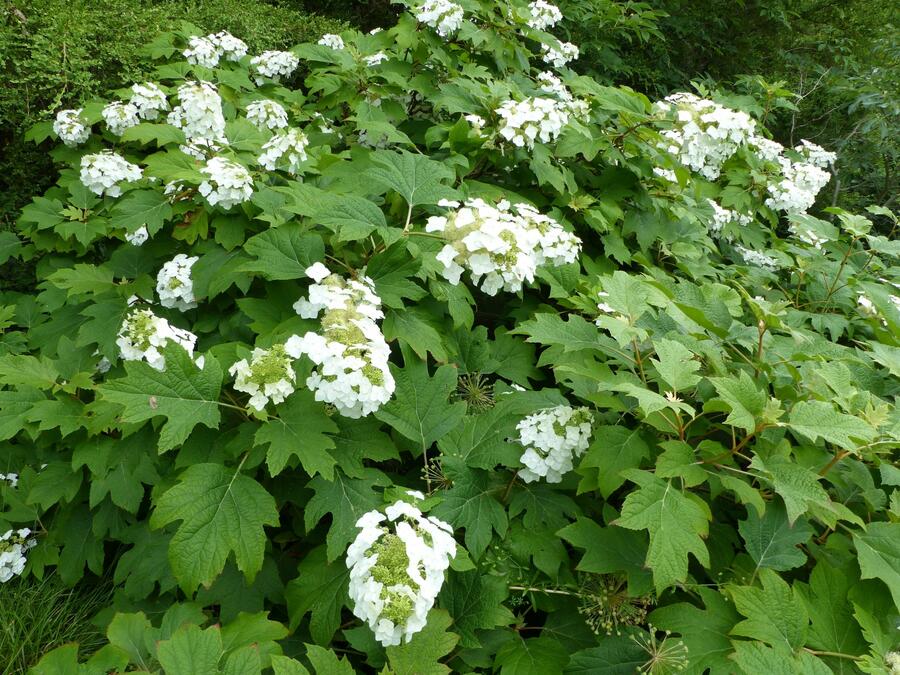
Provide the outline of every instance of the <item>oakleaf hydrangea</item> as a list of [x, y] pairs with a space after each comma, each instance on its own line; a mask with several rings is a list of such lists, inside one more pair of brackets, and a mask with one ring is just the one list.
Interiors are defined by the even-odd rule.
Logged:
[[59, 111], [53, 124], [53, 131], [66, 146], [73, 147], [77, 146], [85, 142], [90, 136], [90, 126], [81, 117], [82, 108]]
[[127, 103], [120, 101], [115, 101], [106, 105], [102, 111], [102, 116], [110, 132], [117, 136], [121, 136], [125, 130], [138, 124], [140, 121], [138, 114], [138, 108], [131, 103]]
[[542, 57], [545, 62], [557, 68], [561, 68], [570, 62], [578, 59], [579, 55], [579, 48], [575, 45], [569, 42], [561, 42], [556, 46], [545, 44], [542, 45]]
[[674, 127], [663, 132], [664, 141], [660, 147], [675, 155], [681, 163], [711, 180], [718, 179], [723, 163], [755, 135], [756, 123], [747, 113], [733, 110], [689, 93], [676, 93], [655, 104], [658, 111], [674, 116]]
[[294, 53], [283, 51], [267, 51], [251, 59], [251, 64], [258, 75], [256, 79], [257, 84], [261, 84], [268, 78], [278, 81], [284, 77], [290, 76], [299, 65], [299, 59]]
[[119, 331], [116, 342], [122, 358], [127, 361], [146, 360], [149, 365], [159, 371], [165, 370], [165, 358], [161, 351], [170, 341], [181, 346], [192, 356], [196, 343], [196, 335], [188, 331], [172, 326], [163, 318], [157, 316], [149, 309], [134, 309], [126, 317]]
[[259, 129], [268, 129], [272, 130], [287, 127], [288, 123], [288, 118], [287, 113], [283, 106], [276, 102], [268, 99], [265, 99], [249, 103], [246, 111], [247, 119], [254, 123]]
[[294, 128], [284, 130], [278, 130], [262, 147], [263, 152], [258, 159], [259, 164], [268, 170], [275, 170], [280, 160], [285, 159], [286, 163], [285, 169], [292, 174], [296, 174], [299, 168], [300, 163], [307, 159], [306, 149], [308, 145], [308, 138], [301, 130]]
[[183, 51], [183, 55], [190, 64], [202, 66], [208, 68], [213, 68], [219, 64], [220, 52], [217, 44], [208, 37], [191, 36], [188, 41], [188, 48]]
[[171, 260], [165, 263], [158, 273], [156, 290], [163, 307], [176, 308], [181, 311], [195, 308], [197, 304], [193, 294], [193, 282], [191, 278], [191, 268], [200, 258], [196, 256], [189, 257], [184, 254], [178, 254]]
[[545, 30], [553, 26], [560, 21], [563, 17], [562, 13], [557, 6], [542, 0], [535, 0], [529, 3], [530, 18], [527, 23], [531, 27], [540, 30]]
[[567, 103], [544, 97], [531, 97], [520, 101], [506, 100], [495, 112], [501, 119], [499, 134], [504, 138], [519, 147], [533, 148], [537, 139], [546, 144], [556, 139], [570, 119], [570, 109]]
[[443, 205], [456, 207], [446, 215], [429, 217], [426, 232], [441, 233], [448, 242], [436, 257], [443, 266], [441, 273], [451, 284], [458, 284], [462, 273], [468, 269], [474, 283], [489, 295], [495, 295], [499, 291], [518, 292], [526, 282], [532, 282], [538, 268], [544, 265], [558, 266], [576, 261], [580, 251], [580, 239], [562, 228], [554, 219], [539, 212], [532, 206], [525, 204], [510, 205], [506, 200], [492, 206], [481, 199], [470, 199], [461, 206], [456, 202], [444, 202]]
[[23, 572], [26, 562], [26, 552], [36, 545], [36, 540], [31, 536], [31, 530], [25, 528], [17, 530], [9, 530], [0, 537], [0, 583], [4, 583]]
[[375, 510], [365, 513], [356, 523], [359, 532], [347, 551], [346, 564], [350, 571], [349, 593], [355, 615], [367, 623], [374, 632], [376, 640], [385, 646], [397, 645], [409, 640], [426, 626], [427, 617], [443, 584], [446, 570], [457, 549], [451, 526], [435, 517], [425, 517], [417, 507], [403, 501], [398, 501], [385, 509], [385, 513]]
[[142, 171], [138, 166], [129, 162], [119, 155], [111, 151], [104, 151], [100, 153], [84, 155], [81, 159], [80, 179], [83, 185], [99, 196], [107, 195], [113, 197], [118, 197], [122, 191], [120, 183], [138, 181], [142, 176]]
[[212, 157], [200, 171], [207, 178], [200, 185], [198, 190], [211, 206], [218, 204], [227, 209], [250, 199], [253, 193], [253, 178], [247, 169], [238, 163], [223, 157]]
[[315, 319], [324, 311], [321, 321], [321, 332], [308, 332], [302, 336], [294, 335], [285, 344], [286, 351], [293, 359], [305, 354], [316, 366], [306, 382], [307, 387], [315, 393], [316, 400], [332, 404], [345, 417], [358, 418], [371, 414], [390, 400], [396, 385], [388, 366], [390, 349], [376, 321], [383, 318], [380, 298], [375, 294], [373, 282], [365, 276], [348, 280], [330, 272], [323, 264], [317, 263], [306, 270], [306, 274], [316, 282], [310, 286], [308, 298], [300, 298], [293, 307], [302, 318]]
[[517, 425], [518, 441], [525, 449], [521, 456], [524, 468], [519, 471], [519, 476], [526, 482], [532, 482], [543, 478], [549, 483], [557, 483], [562, 480], [562, 476], [573, 468], [573, 459], [579, 457], [587, 450], [592, 430], [592, 416], [587, 408], [573, 408], [565, 405], [538, 412], [527, 417]]
[[295, 374], [291, 364], [292, 359], [286, 353], [284, 345], [276, 345], [268, 349], [254, 348], [250, 360], [243, 359], [233, 364], [228, 372], [235, 377], [234, 389], [238, 391], [250, 394], [249, 405], [259, 411], [263, 410], [268, 402], [279, 404], [294, 391]]
[[328, 47], [335, 50], [341, 50], [345, 48], [344, 42], [340, 35], [334, 34], [324, 34], [319, 40], [317, 44]]
[[222, 107], [222, 101], [218, 93], [216, 86], [208, 82], [201, 82], [189, 81], [178, 88], [178, 97], [180, 104], [168, 115], [168, 123], [182, 129], [188, 139], [205, 139], [213, 141], [224, 142], [225, 122]]
[[416, 20], [434, 29], [442, 38], [453, 34], [461, 27], [464, 17], [464, 11], [461, 6], [449, 0], [427, 0], [415, 9]]
[[137, 114], [141, 119], [151, 121], [156, 120], [161, 112], [165, 112], [169, 110], [169, 106], [167, 97], [157, 84], [150, 82], [134, 83], [131, 88], [132, 92], [129, 102], [137, 108]]
[[149, 238], [149, 232], [146, 226], [144, 224], [132, 232], [125, 233], [125, 237], [126, 241], [131, 244], [138, 247], [144, 244]]

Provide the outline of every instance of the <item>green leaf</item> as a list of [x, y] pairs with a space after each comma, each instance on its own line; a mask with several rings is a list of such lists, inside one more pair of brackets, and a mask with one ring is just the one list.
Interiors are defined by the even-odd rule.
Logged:
[[52, 389], [56, 386], [59, 374], [49, 359], [26, 355], [7, 354], [0, 357], [0, 380], [4, 385], [20, 387], [33, 387], [37, 389]]
[[150, 190], [135, 190], [129, 192], [116, 202], [110, 211], [110, 216], [116, 227], [124, 228], [129, 232], [133, 232], [142, 226], [146, 226], [151, 235], [155, 234], [173, 214], [173, 210], [168, 198], [159, 190], [148, 189]]
[[114, 289], [117, 285], [114, 281], [112, 269], [88, 264], [77, 264], [70, 268], [61, 268], [46, 278], [58, 288], [68, 291], [67, 296], [88, 293], [100, 293]]
[[21, 240], [12, 232], [4, 231], [0, 233], [0, 266], [13, 257], [17, 256], [24, 246]]
[[641, 430], [618, 426], [601, 426], [594, 429], [592, 442], [576, 471], [583, 477], [578, 488], [579, 493], [591, 490], [598, 489], [603, 497], [607, 498], [625, 482], [625, 478], [620, 473], [625, 470], [639, 468], [641, 461], [649, 458], [649, 447], [640, 434]]
[[756, 430], [757, 422], [765, 410], [767, 399], [766, 394], [758, 388], [753, 380], [743, 369], [737, 378], [733, 377], [708, 378], [715, 387], [718, 394], [728, 407], [730, 412], [725, 423], [752, 432]]
[[286, 656], [278, 655], [271, 655], [271, 664], [273, 669], [274, 675], [309, 675], [309, 671], [300, 663], [293, 659]]
[[328, 645], [341, 622], [341, 610], [349, 601], [347, 590], [350, 572], [342, 560], [329, 563], [326, 557], [326, 547], [320, 546], [306, 555], [300, 563], [298, 569], [299, 576], [287, 584], [285, 591], [291, 628], [296, 629], [305, 614], [311, 612], [310, 633], [317, 644]]
[[578, 651], [574, 653], [564, 671], [566, 675], [632, 675], [648, 661], [648, 654], [629, 636], [623, 635], [602, 638], [598, 646]]
[[178, 629], [169, 640], [161, 641], [157, 648], [157, 659], [167, 673], [199, 675], [220, 675], [218, 664], [223, 652], [223, 646], [219, 627], [215, 626], [202, 630], [199, 626], [187, 624]]
[[746, 618], [734, 627], [732, 634], [763, 641], [777, 648], [793, 651], [803, 646], [806, 640], [809, 619], [806, 608], [797, 591], [770, 569], [762, 568], [758, 574], [763, 588], [748, 586], [730, 586], [728, 590], [738, 611]]
[[696, 373], [700, 368], [700, 363], [694, 359], [693, 353], [681, 343], [666, 339], [660, 339], [653, 342], [657, 357], [650, 359], [663, 382], [667, 384], [669, 389], [676, 392], [692, 388], [699, 382], [700, 378]]
[[559, 642], [551, 638], [543, 637], [524, 639], [516, 636], [500, 648], [495, 659], [495, 667], [500, 666], [500, 675], [554, 675], [561, 674], [569, 659], [568, 653]]
[[442, 183], [454, 181], [455, 173], [449, 166], [420, 154], [379, 150], [370, 155], [373, 166], [365, 172], [364, 177], [383, 190], [391, 189], [403, 196], [410, 208], [422, 204], [436, 204], [442, 199], [452, 199], [457, 196], [456, 191]]
[[267, 230], [247, 240], [244, 245], [244, 250], [258, 260], [245, 263], [240, 269], [247, 272], [257, 273], [270, 280], [306, 279], [305, 270], [316, 262], [322, 261], [325, 257], [324, 244], [321, 237], [315, 234], [304, 234], [305, 230], [300, 225], [291, 223]]
[[645, 566], [648, 544], [647, 536], [641, 532], [613, 526], [603, 527], [589, 518], [579, 517], [577, 521], [559, 530], [556, 534], [576, 547], [586, 550], [583, 556], [577, 564], [576, 569], [585, 572], [596, 574], [624, 573], [627, 577], [631, 595], [639, 595], [651, 591], [651, 577]]
[[600, 348], [600, 333], [596, 326], [577, 315], [573, 314], [569, 316], [567, 321], [557, 314], [540, 313], [535, 315], [532, 319], [520, 323], [512, 333], [528, 335], [527, 342], [562, 346], [566, 352], [588, 349], [595, 350]]
[[11, 438], [24, 428], [27, 418], [36, 402], [45, 400], [45, 395], [36, 389], [29, 387], [23, 387], [16, 391], [10, 390], [0, 390], [0, 441]]
[[161, 147], [167, 144], [184, 144], [186, 141], [184, 132], [180, 129], [169, 124], [143, 122], [125, 130], [121, 137], [122, 142], [136, 141], [144, 146], [154, 140], [157, 146]]
[[841, 569], [825, 561], [817, 563], [810, 576], [808, 592], [804, 594], [811, 619], [811, 625], [808, 646], [818, 650], [850, 654], [859, 654], [866, 651], [866, 644], [861, 632], [860, 626], [854, 618], [852, 606], [847, 602], [851, 589], [859, 581], [854, 569], [850, 575], [848, 568]]
[[853, 537], [857, 552], [862, 578], [867, 579], [879, 579], [885, 583], [893, 598], [895, 606], [900, 607], [900, 523], [875, 522], [868, 525], [864, 533], [854, 533]]
[[158, 448], [161, 453], [183, 443], [197, 423], [216, 430], [220, 421], [218, 398], [224, 373], [213, 355], [206, 355], [203, 370], [199, 369], [184, 349], [175, 345], [165, 348], [166, 369], [160, 372], [143, 362], [125, 362], [126, 376], [97, 387], [102, 399], [123, 405], [122, 421], [128, 423], [139, 422], [159, 416], [168, 418], [160, 433]]
[[451, 572], [447, 581], [440, 593], [440, 606], [448, 610], [453, 619], [453, 629], [460, 635], [462, 647], [480, 647], [481, 644], [477, 636], [478, 630], [488, 630], [498, 626], [507, 626], [515, 621], [515, 616], [502, 604], [509, 594], [505, 580], [497, 576], [483, 575], [477, 570], [465, 572]]
[[421, 360], [427, 361], [427, 354], [431, 353], [435, 360], [441, 362], [446, 361], [448, 356], [443, 343], [442, 335], [443, 327], [435, 320], [431, 314], [418, 308], [408, 308], [400, 311], [388, 310], [385, 317], [382, 327], [385, 337], [389, 341], [399, 340], [409, 346]]
[[799, 401], [791, 410], [788, 423], [791, 429], [814, 442], [820, 438], [843, 449], [854, 450], [860, 442], [869, 442], [875, 439], [878, 433], [872, 426], [858, 417], [838, 412], [832, 404], [824, 401]]
[[132, 664], [148, 670], [151, 660], [151, 656], [155, 649], [155, 642], [158, 637], [158, 630], [154, 629], [144, 613], [138, 612], [136, 613], [116, 613], [106, 630], [106, 634], [110, 644], [118, 647], [128, 654]]
[[762, 518], [753, 510], [748, 511], [748, 519], [739, 522], [738, 529], [746, 544], [747, 552], [756, 564], [757, 568], [768, 568], [780, 571], [786, 571], [803, 565], [806, 561], [806, 555], [798, 545], [808, 542], [813, 533], [812, 527], [804, 519], [790, 524], [785, 508], [776, 502], [770, 503]]
[[494, 496], [498, 486], [493, 484], [488, 473], [480, 470], [463, 471], [453, 481], [453, 486], [443, 494], [442, 502], [433, 509], [433, 515], [457, 527], [465, 528], [465, 539], [466, 547], [475, 558], [479, 558], [490, 543], [493, 529], [501, 537], [505, 536], [508, 524], [506, 511]]
[[806, 652], [802, 652], [796, 656], [784, 649], [772, 648], [756, 642], [734, 641], [735, 652], [732, 659], [740, 666], [742, 675], [758, 675], [764, 673], [768, 675], [833, 675], [833, 671], [819, 659], [813, 655]]
[[183, 521], [170, 542], [169, 559], [173, 571], [185, 593], [192, 593], [201, 584], [209, 586], [222, 571], [229, 554], [233, 552], [236, 564], [250, 583], [261, 568], [267, 539], [264, 529], [265, 525], [276, 526], [279, 520], [274, 498], [258, 483], [238, 470], [232, 471], [219, 464], [194, 464], [181, 474], [179, 483], [160, 496], [150, 522], [151, 527], [157, 529], [178, 520]]
[[405, 242], [398, 242], [379, 254], [372, 257], [366, 267], [366, 274], [373, 280], [376, 292], [386, 307], [401, 309], [405, 307], [404, 299], [418, 300], [426, 296], [427, 292], [412, 279], [421, 268], [421, 261], [411, 255], [407, 250]]
[[256, 433], [254, 440], [255, 445], [270, 445], [265, 456], [270, 475], [276, 476], [283, 471], [291, 456], [297, 455], [305, 472], [313, 477], [318, 473], [330, 480], [337, 460], [327, 451], [335, 447], [335, 443], [327, 434], [335, 433], [339, 429], [326, 413], [323, 405], [315, 400], [311, 391], [299, 389], [283, 403], [276, 407], [277, 417], [265, 421]]
[[654, 627], [681, 635], [683, 642], [688, 649], [689, 663], [686, 673], [700, 675], [708, 670], [711, 675], [731, 675], [733, 667], [732, 662], [727, 657], [733, 650], [729, 634], [740, 617], [719, 591], [709, 588], [698, 587], [696, 591], [702, 599], [705, 609], [683, 602], [665, 606], [654, 610], [648, 619]]
[[343, 554], [348, 544], [355, 538], [357, 533], [356, 522], [365, 513], [379, 507], [382, 502], [381, 496], [373, 489], [378, 486], [384, 487], [389, 484], [388, 478], [375, 469], [366, 469], [364, 479], [356, 479], [345, 477], [341, 471], [335, 471], [333, 480], [327, 480], [322, 476], [317, 476], [308, 482], [307, 487], [313, 490], [315, 494], [306, 505], [304, 513], [304, 520], [307, 531], [312, 530], [325, 515], [331, 514], [331, 523], [326, 539], [329, 562], [335, 560]]
[[453, 650], [460, 638], [454, 633], [448, 631], [452, 623], [450, 615], [443, 609], [434, 609], [429, 612], [426, 626], [407, 643], [396, 646], [390, 646], [386, 648], [387, 657], [394, 675], [444, 675], [451, 672], [450, 668], [438, 661]]
[[307, 657], [310, 661], [315, 671], [316, 675], [356, 675], [352, 666], [345, 656], [340, 658], [331, 650], [314, 645], [306, 645], [307, 649]]
[[322, 204], [314, 210], [312, 216], [314, 220], [323, 225], [337, 229], [337, 241], [355, 241], [365, 238], [378, 228], [386, 227], [387, 223], [383, 212], [376, 204], [367, 199], [352, 195], [332, 195], [323, 191]]
[[378, 419], [388, 424], [405, 437], [415, 442], [420, 452], [425, 452], [435, 441], [451, 431], [459, 424], [465, 415], [466, 407], [464, 402], [449, 403], [450, 395], [457, 387], [457, 370], [449, 364], [438, 368], [432, 377], [428, 375], [425, 363], [408, 364], [403, 370], [391, 366], [396, 383], [394, 397], [374, 414]]
[[767, 473], [774, 489], [784, 501], [789, 523], [792, 523], [812, 506], [819, 505], [827, 506], [831, 503], [827, 493], [820, 483], [820, 476], [805, 467], [786, 459], [775, 457], [765, 461], [759, 456], [755, 456], [751, 462], [751, 466]]
[[63, 221], [62, 211], [64, 206], [60, 200], [43, 197], [35, 197], [33, 201], [22, 208], [20, 222], [34, 224], [37, 230], [53, 228]]
[[625, 474], [628, 479], [638, 484], [640, 488], [627, 496], [621, 510], [621, 517], [613, 524], [633, 530], [648, 530], [650, 537], [650, 543], [645, 563], [652, 569], [655, 586], [658, 592], [676, 583], [686, 581], [688, 572], [688, 555], [692, 554], [705, 567], [710, 566], [709, 555], [703, 539], [708, 533], [708, 525], [711, 515], [705, 503], [685, 495], [670, 482], [664, 481], [648, 473], [636, 470], [628, 470]]

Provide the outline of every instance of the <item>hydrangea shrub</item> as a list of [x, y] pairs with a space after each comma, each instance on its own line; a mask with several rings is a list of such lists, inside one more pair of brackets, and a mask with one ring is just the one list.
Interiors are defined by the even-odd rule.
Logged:
[[[57, 137], [61, 180], [24, 210], [18, 235], [4, 235], [0, 252], [34, 262], [35, 294], [0, 293], [0, 434], [7, 476], [0, 481], [3, 575], [40, 578], [55, 571], [66, 584], [106, 573], [117, 584], [106, 647], [91, 656], [70, 645], [49, 653], [35, 672], [113, 671], [135, 666], [168, 672], [496, 672], [885, 673], [896, 667], [900, 592], [900, 473], [897, 469], [900, 282], [893, 213], [810, 213], [836, 156], [808, 142], [787, 149], [767, 137], [759, 103], [707, 92], [678, 94], [656, 103], [629, 89], [601, 85], [567, 68], [579, 52], [550, 33], [562, 13], [545, 1], [504, 3], [434, 1], [413, 6], [386, 30], [323, 36], [317, 43], [255, 54], [235, 35], [165, 34], [149, 47], [160, 63], [154, 78], [61, 113], [33, 135]], [[284, 85], [301, 65], [308, 72], [298, 89]]]

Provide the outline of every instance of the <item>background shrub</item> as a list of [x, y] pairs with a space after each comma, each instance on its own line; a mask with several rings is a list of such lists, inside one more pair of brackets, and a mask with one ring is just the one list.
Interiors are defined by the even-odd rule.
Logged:
[[150, 64], [141, 48], [154, 35], [174, 28], [186, 19], [208, 33], [226, 30], [241, 36], [253, 51], [282, 48], [342, 29], [342, 22], [264, 0], [170, 0], [166, 1], [120, 0], [29, 0], [7, 3], [2, 10], [0, 29], [0, 146], [4, 151], [0, 164], [0, 228], [8, 227], [22, 203], [55, 180], [55, 171], [46, 150], [22, 139], [28, 127], [61, 107], [73, 107], [112, 88], [141, 79]]

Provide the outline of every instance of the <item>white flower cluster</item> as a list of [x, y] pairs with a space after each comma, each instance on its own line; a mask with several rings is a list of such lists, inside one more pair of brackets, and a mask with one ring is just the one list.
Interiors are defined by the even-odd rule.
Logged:
[[108, 195], [112, 197], [118, 197], [122, 191], [119, 183], [137, 181], [142, 177], [142, 171], [138, 166], [129, 162], [119, 155], [108, 150], [97, 154], [90, 154], [82, 156], [81, 163], [80, 179], [83, 185], [99, 196]]
[[560, 21], [564, 17], [558, 7], [543, 0], [534, 0], [529, 5], [531, 17], [527, 22], [530, 27], [540, 30], [545, 30], [553, 26]]
[[751, 139], [755, 137], [756, 122], [746, 113], [733, 110], [689, 93], [678, 93], [667, 97], [655, 106], [661, 113], [676, 115], [674, 128], [661, 132], [666, 141], [659, 146], [676, 156], [681, 163], [711, 180], [718, 179], [723, 163]]
[[565, 230], [552, 218], [542, 214], [528, 204], [517, 204], [513, 207], [505, 200], [493, 207], [480, 199], [470, 199], [462, 206], [457, 202], [442, 201], [441, 205], [455, 208], [445, 216], [432, 216], [427, 220], [426, 232], [440, 232], [448, 242], [436, 257], [444, 266], [442, 274], [453, 286], [459, 283], [461, 275], [467, 268], [474, 282], [488, 295], [494, 295], [502, 289], [511, 292], [518, 292], [525, 282], [532, 282], [538, 267], [547, 264], [557, 266], [576, 261], [580, 250], [580, 239]]
[[231, 61], [238, 61], [247, 54], [248, 46], [244, 42], [225, 31], [215, 34], [211, 34], [204, 37], [192, 36], [188, 41], [189, 46], [183, 52], [189, 63], [209, 68], [213, 68], [218, 65], [220, 58], [224, 56]]
[[132, 92], [130, 99], [130, 103], [136, 107], [138, 116], [142, 119], [151, 121], [157, 119], [160, 112], [164, 112], [169, 110], [168, 98], [158, 85], [152, 82], [146, 82], [141, 84], [137, 83], [133, 84], [131, 88]]
[[580, 52], [578, 47], [572, 43], [568, 42], [560, 42], [557, 47], [546, 44], [542, 44], [542, 57], [545, 62], [552, 65], [557, 68], [561, 68], [570, 62], [578, 59]]
[[501, 117], [500, 135], [517, 146], [532, 149], [537, 139], [546, 144], [556, 139], [565, 125], [569, 123], [571, 110], [568, 103], [542, 97], [531, 97], [521, 101], [507, 100], [494, 112]]
[[0, 537], [0, 583], [4, 583], [23, 572], [26, 561], [26, 552], [36, 545], [36, 540], [30, 536], [32, 531], [27, 528], [16, 530], [9, 530]]
[[721, 235], [725, 226], [733, 223], [740, 226], [744, 226], [752, 223], [752, 216], [744, 214], [722, 207], [712, 199], [707, 200], [713, 211], [712, 219], [708, 224], [708, 228], [711, 235], [717, 237]]
[[276, 132], [262, 147], [263, 152], [258, 158], [259, 164], [268, 170], [275, 170], [278, 161], [283, 157], [287, 157], [287, 171], [292, 174], [296, 174], [299, 168], [299, 164], [307, 159], [306, 149], [309, 142], [307, 137], [301, 130], [294, 128]]
[[80, 117], [82, 109], [78, 108], [59, 111], [53, 124], [53, 131], [66, 146], [74, 147], [83, 143], [90, 137], [90, 126]]
[[557, 97], [566, 108], [572, 117], [582, 120], [587, 121], [589, 117], [590, 107], [588, 102], [583, 100], [575, 99], [570, 91], [556, 75], [549, 71], [543, 71], [537, 77], [537, 81], [540, 85], [541, 90]]
[[291, 365], [292, 359], [287, 355], [284, 345], [276, 345], [268, 349], [254, 348], [249, 362], [245, 359], [238, 361], [231, 366], [229, 373], [235, 377], [234, 388], [238, 391], [250, 394], [249, 405], [259, 411], [263, 411], [270, 400], [274, 405], [280, 403], [294, 391], [295, 374]]
[[443, 584], [446, 570], [457, 549], [451, 526], [435, 517], [425, 517], [418, 508], [404, 501], [398, 501], [385, 509], [385, 515], [376, 510], [364, 514], [355, 525], [361, 530], [347, 552], [346, 564], [350, 571], [349, 595], [353, 603], [353, 613], [368, 624], [375, 634], [375, 638], [384, 646], [399, 645], [403, 639], [407, 641], [426, 626], [428, 614]]
[[165, 359], [160, 350], [170, 341], [180, 345], [192, 356], [196, 342], [196, 335], [188, 331], [171, 326], [165, 319], [158, 317], [149, 309], [137, 309], [131, 311], [126, 317], [119, 331], [116, 343], [123, 359], [131, 361], [146, 360], [149, 365], [159, 371], [165, 370]]
[[573, 468], [573, 459], [582, 455], [588, 448], [592, 431], [592, 419], [590, 411], [586, 408], [574, 408], [567, 406], [558, 406], [528, 416], [517, 425], [519, 435], [518, 442], [526, 448], [520, 459], [526, 467], [519, 471], [519, 476], [526, 482], [532, 482], [543, 478], [549, 483], [557, 483], [562, 480], [562, 476]]
[[423, 23], [436, 30], [439, 36], [446, 37], [454, 33], [461, 27], [464, 17], [464, 11], [461, 6], [449, 0], [427, 0], [417, 8], [415, 14], [417, 21]]
[[775, 258], [764, 253], [757, 251], [738, 245], [735, 249], [746, 263], [769, 271], [775, 271], [779, 269], [780, 265]]
[[364, 57], [364, 61], [367, 67], [373, 67], [378, 65], [389, 58], [385, 52], [381, 51], [371, 55]]
[[179, 105], [174, 108], [168, 117], [168, 123], [182, 129], [189, 140], [203, 139], [225, 143], [225, 121], [222, 108], [222, 102], [217, 89], [212, 83], [189, 81], [183, 84], [178, 90]]
[[665, 181], [673, 183], [677, 183], [678, 181], [677, 176], [673, 170], [666, 169], [661, 167], [653, 167], [653, 174]]
[[900, 675], [900, 652], [896, 651], [890, 651], [885, 654], [884, 659], [885, 664], [888, 668], [889, 675]]
[[127, 242], [134, 246], [141, 247], [149, 238], [149, 232], [146, 226], [142, 225], [133, 232], [128, 232], [124, 235]]
[[197, 189], [212, 207], [219, 203], [224, 209], [229, 209], [236, 205], [249, 200], [253, 193], [253, 178], [247, 169], [238, 163], [223, 157], [212, 157], [200, 171], [206, 178]]
[[251, 102], [247, 107], [246, 114], [248, 120], [255, 124], [258, 128], [272, 130], [288, 127], [288, 116], [285, 108], [278, 103], [268, 99]]
[[251, 59], [251, 64], [256, 71], [259, 77], [256, 78], [257, 84], [261, 84], [265, 81], [264, 78], [269, 78], [278, 81], [283, 77], [289, 76], [299, 65], [299, 59], [294, 53], [283, 51], [267, 51]]
[[794, 149], [801, 155], [800, 161], [792, 161], [789, 157], [781, 156], [776, 158], [781, 168], [781, 180], [766, 186], [770, 196], [764, 203], [774, 210], [780, 210], [790, 213], [805, 213], [813, 204], [819, 192], [830, 180], [831, 174], [824, 169], [834, 160], [835, 155], [807, 141]]
[[197, 304], [193, 294], [193, 283], [191, 277], [191, 268], [200, 258], [196, 256], [189, 257], [184, 254], [179, 254], [163, 265], [157, 276], [157, 284], [156, 289], [163, 307], [176, 308], [182, 312], [195, 308]]
[[18, 484], [18, 474], [14, 473], [10, 473], [6, 474], [0, 473], [0, 480], [8, 483], [12, 488], [16, 488]]
[[342, 50], [345, 48], [345, 44], [341, 36], [336, 34], [324, 34], [316, 44], [328, 47], [334, 50]]
[[125, 130], [136, 125], [140, 122], [138, 115], [138, 108], [131, 103], [127, 103], [120, 101], [115, 101], [106, 105], [102, 111], [102, 116], [110, 132], [117, 136], [121, 136]]
[[320, 262], [306, 269], [306, 274], [316, 282], [310, 286], [308, 298], [301, 298], [293, 307], [302, 318], [317, 318], [324, 309], [321, 334], [309, 331], [304, 336], [293, 335], [285, 344], [286, 351], [294, 359], [306, 354], [317, 366], [306, 381], [307, 388], [315, 392], [315, 399], [332, 404], [346, 417], [359, 418], [370, 414], [389, 401], [396, 385], [388, 366], [390, 349], [376, 321], [383, 318], [380, 299], [375, 293], [373, 282], [366, 277], [346, 280], [331, 272]]
[[863, 294], [859, 294], [857, 300], [857, 308], [860, 314], [861, 315], [866, 318], [877, 318], [879, 315], [879, 311], [870, 298]]

